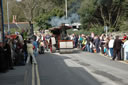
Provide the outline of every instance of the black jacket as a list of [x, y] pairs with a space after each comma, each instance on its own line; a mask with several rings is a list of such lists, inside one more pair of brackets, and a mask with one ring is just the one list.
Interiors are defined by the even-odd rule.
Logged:
[[120, 50], [122, 46], [123, 42], [119, 39], [115, 39], [114, 44], [114, 45], [113, 49], [116, 50]]

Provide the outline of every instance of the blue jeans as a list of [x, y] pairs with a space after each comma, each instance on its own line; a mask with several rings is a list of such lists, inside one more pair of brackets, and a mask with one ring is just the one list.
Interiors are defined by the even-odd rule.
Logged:
[[34, 49], [34, 56], [37, 57], [38, 55], [38, 50], [36, 49]]
[[111, 56], [112, 58], [113, 56], [113, 48], [109, 48]]
[[90, 47], [88, 43], [86, 46], [87, 51], [90, 52]]
[[90, 48], [90, 52], [93, 53], [93, 48]]
[[105, 52], [108, 56], [109, 55], [108, 50], [105, 46], [104, 50], [104, 54]]
[[99, 46], [96, 46], [96, 52], [99, 53], [100, 51]]

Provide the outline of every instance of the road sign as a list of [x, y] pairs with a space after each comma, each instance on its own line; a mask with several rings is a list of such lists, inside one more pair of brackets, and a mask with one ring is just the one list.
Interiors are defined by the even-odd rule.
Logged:
[[108, 31], [108, 27], [106, 26], [104, 26], [104, 30], [105, 32]]
[[106, 32], [106, 36], [107, 38], [108, 31], [108, 27], [106, 26], [104, 26], [104, 31]]

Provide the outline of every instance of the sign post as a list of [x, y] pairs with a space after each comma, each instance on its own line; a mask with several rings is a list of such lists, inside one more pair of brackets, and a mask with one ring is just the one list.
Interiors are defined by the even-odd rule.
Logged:
[[107, 38], [108, 31], [108, 27], [106, 26], [104, 26], [104, 31], [106, 32], [106, 36]]

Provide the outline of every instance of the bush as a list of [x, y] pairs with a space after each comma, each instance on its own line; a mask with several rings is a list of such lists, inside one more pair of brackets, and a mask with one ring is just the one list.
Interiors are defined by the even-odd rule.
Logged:
[[98, 27], [93, 27], [88, 30], [82, 29], [81, 29], [77, 31], [73, 31], [73, 29], [67, 30], [68, 35], [69, 34], [73, 34], [73, 33], [78, 35], [82, 34], [89, 35], [93, 32], [96, 34], [94, 35], [102, 35], [100, 34], [104, 33], [104, 27], [100, 26], [96, 26]]
[[121, 25], [120, 26], [120, 31], [123, 32], [128, 32], [128, 22], [126, 22]]
[[73, 29], [71, 29], [66, 31], [68, 32], [66, 33], [70, 34], [74, 34], [78, 35], [83, 34], [87, 35], [91, 33], [83, 29], [77, 31], [73, 31]]
[[11, 28], [10, 31], [11, 34], [15, 34], [15, 32], [21, 32], [21, 29], [13, 28]]
[[93, 32], [96, 34], [94, 35], [102, 35], [100, 34], [104, 33], [104, 27], [101, 26], [98, 26], [90, 28], [89, 32], [90, 30], [90, 33]]

